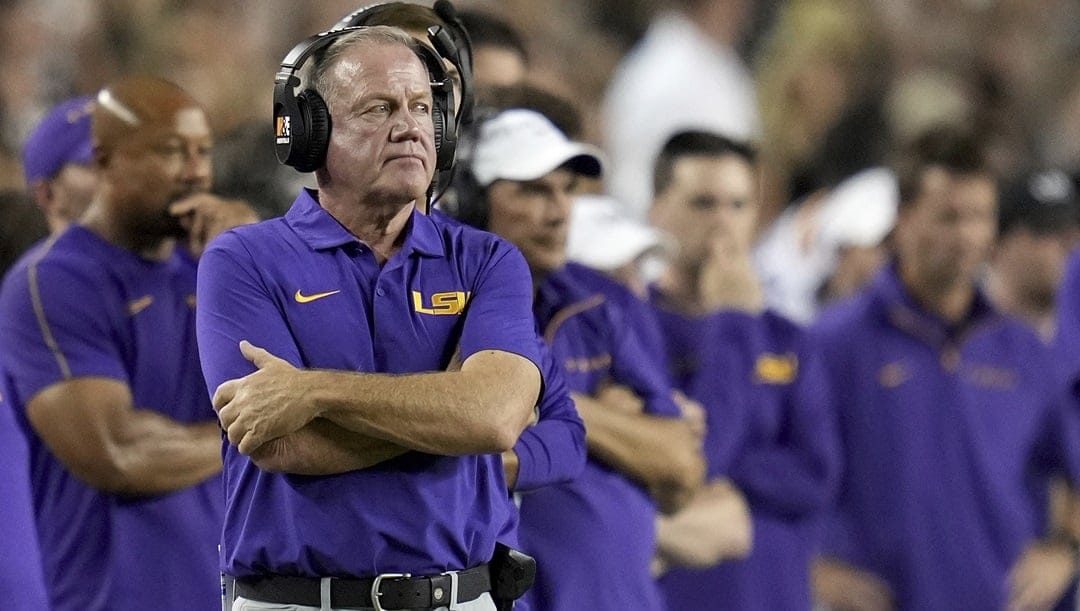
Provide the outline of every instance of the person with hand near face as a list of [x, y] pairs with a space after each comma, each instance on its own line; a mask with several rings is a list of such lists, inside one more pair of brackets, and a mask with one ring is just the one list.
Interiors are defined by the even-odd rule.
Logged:
[[248, 205], [222, 201], [209, 194], [212, 138], [205, 111], [175, 84], [152, 77], [131, 77], [101, 89], [94, 102], [92, 120], [93, 163], [98, 183], [89, 207], [81, 219], [30, 252], [10, 271], [0, 292], [0, 328], [6, 343], [0, 357], [10, 401], [29, 438], [33, 495], [50, 605], [52, 609], [207, 609], [218, 604], [217, 537], [222, 522], [219, 429], [202, 384], [194, 335], [196, 263], [199, 249], [224, 228], [255, 220]]
[[671, 569], [659, 580], [669, 608], [759, 609], [794, 609], [810, 607], [810, 529], [833, 495], [839, 467], [837, 441], [826, 394], [811, 392], [821, 375], [819, 357], [807, 347], [802, 328], [764, 306], [763, 292], [750, 259], [759, 206], [756, 157], [753, 147], [710, 132], [687, 131], [674, 134], [662, 148], [654, 169], [655, 197], [648, 215], [653, 226], [670, 237], [673, 251], [667, 268], [649, 289], [649, 301], [658, 321], [655, 342], [667, 351], [671, 375], [679, 388], [704, 405], [708, 432], [705, 440], [709, 486], [681, 512], [658, 518], [658, 558]]

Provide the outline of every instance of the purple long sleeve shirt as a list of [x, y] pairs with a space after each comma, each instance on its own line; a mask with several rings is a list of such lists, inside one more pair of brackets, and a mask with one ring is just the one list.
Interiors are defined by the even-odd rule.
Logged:
[[960, 325], [951, 325], [917, 305], [901, 283], [894, 266], [882, 271], [868, 288], [849, 301], [825, 311], [811, 332], [813, 343], [824, 352], [827, 389], [834, 397], [845, 465], [837, 503], [829, 514], [822, 538], [823, 553], [880, 576], [892, 589], [899, 609], [1001, 609], [1006, 601], [1008, 572], [1027, 545], [1045, 532], [1047, 475], [1063, 471], [1076, 483], [1078, 442], [1076, 415], [1064, 408], [1054, 361], [1034, 331], [1018, 320], [998, 314], [980, 294]]

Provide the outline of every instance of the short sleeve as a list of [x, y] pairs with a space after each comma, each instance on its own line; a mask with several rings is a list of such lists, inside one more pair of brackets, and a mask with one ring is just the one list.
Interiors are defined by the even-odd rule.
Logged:
[[29, 398], [46, 387], [58, 382], [77, 377], [107, 377], [129, 384], [117, 333], [117, 317], [124, 313], [122, 304], [111, 303], [100, 285], [106, 281], [88, 271], [46, 260], [39, 260], [18, 268], [9, 275], [0, 291], [0, 327], [5, 344], [2, 366], [7, 370], [19, 396]]
[[251, 374], [256, 368], [240, 353], [239, 342], [245, 339], [297, 367], [304, 366], [296, 343], [277, 304], [259, 275], [257, 263], [236, 234], [227, 232], [215, 240], [199, 261], [197, 285], [198, 305], [196, 312], [196, 329], [201, 363], [208, 390], [211, 396], [222, 382]]
[[463, 360], [482, 350], [498, 350], [517, 354], [533, 362], [542, 373], [543, 369], [538, 349], [536, 329], [532, 311], [533, 291], [531, 275], [523, 257], [518, 250], [500, 241], [485, 266], [481, 269], [474, 285], [465, 319], [460, 342]]

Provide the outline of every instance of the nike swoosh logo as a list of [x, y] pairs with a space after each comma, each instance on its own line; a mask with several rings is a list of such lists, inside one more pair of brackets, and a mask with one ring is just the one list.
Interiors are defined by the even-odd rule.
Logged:
[[146, 295], [128, 303], [127, 309], [130, 316], [134, 316], [149, 307], [153, 302], [153, 295]]
[[307, 303], [326, 297], [339, 293], [341, 290], [337, 290], [309, 295], [303, 295], [299, 289], [295, 293], [294, 297], [297, 302], [302, 304]]

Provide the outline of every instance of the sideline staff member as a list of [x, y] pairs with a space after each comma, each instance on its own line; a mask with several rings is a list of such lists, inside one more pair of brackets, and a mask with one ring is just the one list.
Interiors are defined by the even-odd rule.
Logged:
[[312, 89], [325, 100], [332, 127], [324, 156], [314, 163], [319, 189], [303, 191], [285, 217], [226, 234], [210, 248], [200, 269], [198, 333], [205, 375], [230, 442], [226, 447], [226, 521], [222, 545], [225, 572], [237, 578], [237, 609], [265, 609], [265, 604], [493, 610], [488, 561], [515, 526], [499, 454], [511, 447], [531, 418], [541, 390], [536, 336], [531, 319], [531, 282], [522, 255], [498, 238], [417, 211], [435, 172], [433, 89], [416, 45], [402, 30], [380, 26], [341, 33], [315, 60]]
[[175, 84], [149, 77], [136, 77], [109, 86], [98, 95], [92, 122], [95, 164], [99, 177], [98, 191], [82, 220], [28, 253], [10, 272], [0, 293], [0, 357], [19, 419], [29, 437], [34, 505], [51, 610], [206, 609], [218, 604], [217, 547], [222, 518], [219, 430], [201, 383], [194, 333], [195, 259], [203, 244], [225, 228], [256, 219], [243, 202], [222, 200], [210, 194], [211, 134], [204, 110]]

